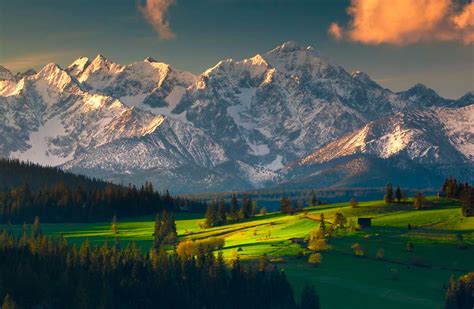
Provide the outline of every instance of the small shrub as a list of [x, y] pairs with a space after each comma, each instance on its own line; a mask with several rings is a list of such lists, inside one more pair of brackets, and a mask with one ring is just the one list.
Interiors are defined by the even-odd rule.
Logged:
[[351, 232], [353, 232], [357, 230], [357, 226], [354, 219], [352, 218], [351, 217], [348, 221], [348, 230]]
[[315, 266], [319, 266], [321, 264], [322, 260], [322, 255], [319, 253], [312, 253], [309, 257], [308, 259], [308, 263]]
[[355, 255], [359, 257], [361, 257], [365, 256], [365, 253], [362, 247], [359, 243], [355, 243], [350, 247], [352, 248]]
[[191, 257], [196, 255], [200, 250], [206, 253], [211, 252], [216, 250], [220, 250], [224, 247], [225, 243], [225, 239], [220, 237], [211, 237], [201, 240], [191, 241], [193, 240], [185, 240], [179, 243], [177, 247], [176, 251], [179, 256]]
[[344, 226], [347, 222], [347, 220], [343, 213], [339, 213], [339, 212], [335, 214], [334, 223], [337, 226], [343, 228]]
[[308, 249], [315, 251], [324, 251], [328, 250], [328, 246], [326, 241], [327, 240], [323, 239], [312, 238], [309, 243], [308, 245]]

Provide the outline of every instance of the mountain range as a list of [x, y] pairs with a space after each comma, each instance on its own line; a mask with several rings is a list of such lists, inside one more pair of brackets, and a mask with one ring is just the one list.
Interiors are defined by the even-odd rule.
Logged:
[[226, 59], [198, 75], [174, 69], [169, 65], [150, 58], [127, 65], [116, 64], [100, 54], [93, 59], [79, 58], [66, 68], [50, 63], [37, 72], [30, 70], [16, 75], [0, 65], [0, 156], [27, 160], [45, 165], [58, 166], [66, 170], [114, 181], [139, 184], [150, 180], [156, 187], [178, 193], [242, 190], [279, 186], [310, 187], [380, 187], [389, 181], [416, 187], [435, 187], [449, 174], [468, 180], [474, 180], [474, 91], [456, 100], [442, 98], [433, 90], [419, 83], [406, 91], [396, 93], [379, 85], [366, 74], [359, 71], [351, 73], [330, 61], [313, 47], [302, 47], [293, 42], [287, 42], [264, 54], [238, 61]]

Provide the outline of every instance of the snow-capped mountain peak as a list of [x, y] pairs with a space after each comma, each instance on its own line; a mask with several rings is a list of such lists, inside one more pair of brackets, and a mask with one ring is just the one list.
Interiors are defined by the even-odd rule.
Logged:
[[90, 63], [90, 61], [88, 57], [80, 57], [67, 67], [66, 71], [68, 71], [71, 75], [75, 76], [79, 76], [86, 68]]
[[[158, 187], [191, 191], [247, 189], [286, 181], [293, 164], [313, 174], [313, 165], [330, 165], [350, 157], [369, 156], [382, 160], [396, 160], [398, 166], [407, 166], [407, 161], [424, 166], [441, 166], [447, 168], [461, 164], [472, 164], [474, 153], [472, 107], [474, 91], [455, 101], [442, 98], [425, 86], [417, 85], [406, 91], [395, 93], [382, 87], [361, 71], [350, 73], [330, 61], [311, 46], [304, 47], [289, 41], [265, 53], [241, 60], [225, 59], [196, 76], [188, 72], [176, 70], [168, 64], [149, 58], [126, 65], [117, 64], [99, 54], [92, 60], [82, 56], [64, 70], [54, 64], [48, 64], [39, 73], [25, 74], [18, 83], [8, 70], [0, 68], [0, 155], [32, 160], [42, 164], [55, 165], [90, 175], [139, 183], [145, 179], [153, 179]], [[168, 187], [174, 183], [183, 183], [182, 188]]]

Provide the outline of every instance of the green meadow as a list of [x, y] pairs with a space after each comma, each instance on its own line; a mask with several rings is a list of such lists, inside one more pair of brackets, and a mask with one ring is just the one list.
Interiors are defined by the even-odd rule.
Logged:
[[[202, 229], [199, 224], [202, 220], [202, 214], [180, 213], [175, 215], [179, 239], [202, 239], [213, 236], [225, 237], [224, 255], [230, 259], [238, 255], [243, 260], [251, 262], [265, 254], [284, 271], [298, 294], [305, 283], [314, 283], [324, 308], [443, 308], [445, 287], [451, 275], [458, 276], [474, 269], [474, 218], [462, 218], [459, 201], [431, 198], [432, 208], [425, 210], [415, 210], [410, 202], [399, 204], [385, 204], [381, 201], [361, 202], [357, 208], [350, 208], [347, 202], [306, 208], [304, 212], [291, 215], [272, 213], [220, 227]], [[46, 235], [67, 237], [69, 243], [80, 244], [87, 238], [92, 244], [114, 243], [117, 235], [122, 247], [133, 241], [147, 251], [151, 245], [153, 237], [154, 217], [119, 218], [118, 235], [111, 233], [110, 222], [79, 224], [42, 224], [42, 230]], [[356, 221], [358, 217], [372, 217], [372, 228], [352, 230], [347, 228], [339, 229], [328, 240], [329, 250], [322, 252], [322, 263], [316, 267], [307, 263], [310, 252], [303, 245], [291, 243], [290, 238], [307, 237], [310, 231], [319, 226], [319, 215], [323, 212], [328, 226], [338, 211], [351, 221]], [[355, 256], [351, 247], [355, 243], [359, 243], [365, 254], [361, 257]], [[413, 243], [413, 251], [407, 251], [407, 242]], [[382, 249], [384, 253], [383, 259], [375, 257]]]

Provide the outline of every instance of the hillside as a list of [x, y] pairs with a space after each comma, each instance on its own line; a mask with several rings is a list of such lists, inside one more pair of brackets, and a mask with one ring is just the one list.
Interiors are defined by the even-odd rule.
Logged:
[[0, 222], [4, 223], [9, 222], [14, 223], [32, 221], [36, 216], [41, 217], [42, 222], [88, 222], [108, 219], [115, 215], [126, 216], [141, 216], [155, 213], [164, 209], [179, 211], [182, 206], [197, 211], [202, 211], [203, 204], [198, 201], [185, 198], [171, 196], [168, 191], [161, 193], [155, 191], [152, 185], [147, 182], [141, 187], [117, 185], [100, 180], [77, 175], [62, 170], [56, 167], [43, 167], [35, 164], [22, 162], [15, 160], [0, 159]]
[[[458, 275], [474, 269], [472, 250], [474, 250], [474, 218], [461, 218], [459, 203], [454, 200], [431, 198], [432, 208], [424, 211], [414, 210], [411, 202], [385, 205], [382, 201], [361, 202], [357, 208], [350, 208], [347, 203], [341, 203], [307, 208], [305, 212], [291, 216], [278, 213], [263, 215], [238, 223], [207, 229], [200, 229], [201, 216], [190, 213], [177, 214], [177, 227], [180, 240], [191, 239], [202, 239], [212, 236], [224, 237], [225, 241], [224, 254], [228, 259], [238, 254], [241, 259], [250, 262], [254, 261], [264, 254], [284, 269], [287, 276], [298, 291], [308, 281], [316, 286], [323, 308], [341, 308], [362, 302], [365, 308], [443, 308], [445, 288], [451, 274]], [[348, 229], [341, 230], [328, 239], [329, 250], [322, 252], [322, 264], [318, 267], [310, 266], [307, 262], [309, 252], [298, 244], [292, 244], [289, 239], [295, 237], [306, 237], [311, 230], [319, 226], [319, 214], [324, 213], [327, 225], [331, 225], [336, 212], [341, 212], [351, 221], [359, 217], [372, 217], [372, 228], [352, 231]], [[106, 241], [113, 242], [115, 237], [110, 230], [110, 222], [91, 224], [46, 224], [41, 227], [44, 233], [55, 236], [63, 235], [70, 242], [79, 244], [87, 238], [93, 245]], [[133, 241], [145, 249], [151, 247], [154, 219], [146, 217], [138, 220], [119, 218], [118, 228], [121, 246]], [[350, 247], [355, 243], [359, 243], [364, 251], [364, 257], [356, 257]], [[385, 250], [383, 258], [377, 259], [376, 255], [381, 249]], [[460, 250], [460, 234], [467, 249]], [[413, 251], [407, 251], [407, 242], [413, 243]], [[413, 228], [407, 229], [409, 223]]]

